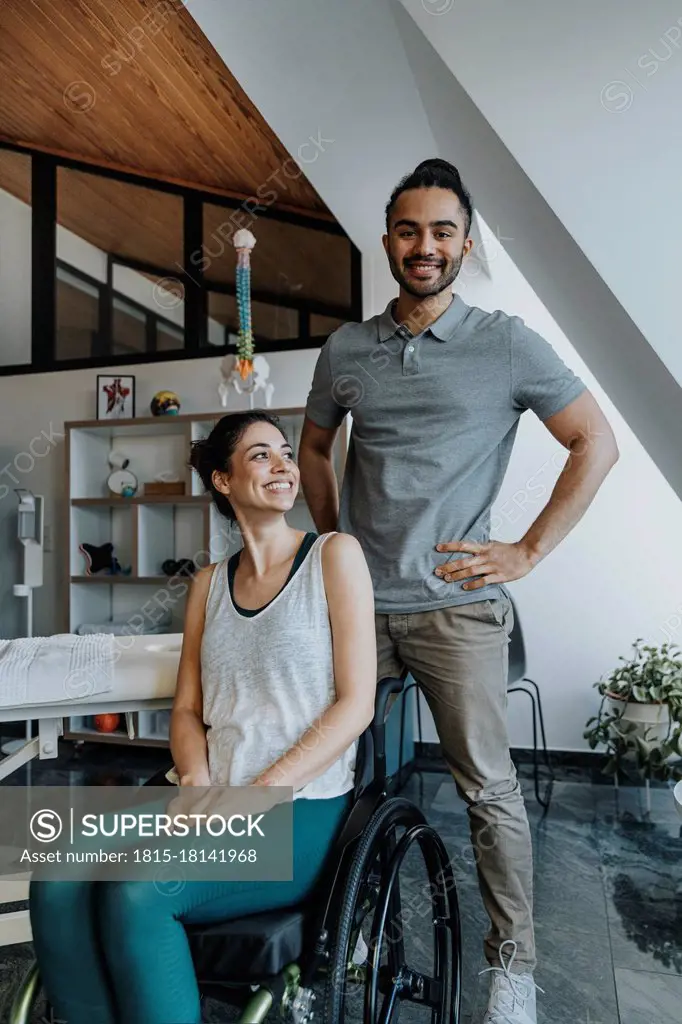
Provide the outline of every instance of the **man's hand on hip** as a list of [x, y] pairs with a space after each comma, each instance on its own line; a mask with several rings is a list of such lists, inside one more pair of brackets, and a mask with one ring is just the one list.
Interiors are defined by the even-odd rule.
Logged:
[[491, 584], [508, 582], [522, 577], [529, 573], [536, 562], [522, 542], [510, 543], [492, 541], [481, 543], [466, 541], [453, 541], [437, 544], [437, 550], [443, 552], [466, 552], [474, 557], [463, 559], [457, 559], [438, 566], [434, 573], [448, 582], [459, 582], [467, 578], [470, 582], [462, 583], [462, 589], [469, 591], [481, 588]]

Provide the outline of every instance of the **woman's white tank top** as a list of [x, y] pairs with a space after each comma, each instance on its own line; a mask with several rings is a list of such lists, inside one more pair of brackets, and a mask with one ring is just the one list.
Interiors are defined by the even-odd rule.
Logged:
[[[215, 566], [207, 598], [201, 657], [204, 722], [207, 727], [208, 760], [211, 785], [246, 786], [294, 746], [336, 698], [331, 629], [320, 555], [328, 533], [315, 539], [300, 566], [276, 597], [255, 615], [245, 616], [236, 609], [230, 592], [227, 558]], [[325, 772], [294, 793], [294, 798], [332, 798], [353, 789], [357, 740]], [[305, 744], [326, 743], [325, 734], [319, 733]]]

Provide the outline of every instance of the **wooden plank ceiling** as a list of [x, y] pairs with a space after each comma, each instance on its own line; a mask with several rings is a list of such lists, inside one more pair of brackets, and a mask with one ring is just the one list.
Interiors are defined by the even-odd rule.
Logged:
[[[331, 223], [335, 220], [305, 177], [287, 178], [280, 171], [290, 156], [178, 0], [0, 0], [0, 138], [104, 166], [196, 186], [240, 199], [255, 195], [259, 185], [266, 204]], [[183, 213], [181, 196], [66, 168], [58, 168], [57, 215], [59, 223], [103, 251], [154, 266], [167, 275], [177, 274], [182, 262]], [[259, 215], [253, 228], [257, 241], [252, 260], [252, 289], [346, 308], [351, 304], [349, 243], [346, 238]], [[204, 208], [204, 264], [207, 281], [234, 283], [235, 253], [226, 240], [234, 231], [230, 209], [211, 204]], [[0, 148], [0, 187], [25, 202], [31, 203], [30, 160], [25, 155]], [[267, 192], [285, 182], [275, 202]]]
[[281, 181], [278, 198], [272, 205], [333, 220], [332, 214], [304, 175], [285, 179], [280, 170], [290, 156], [179, 0], [1, 0], [0, 13], [0, 138], [166, 180], [196, 185], [241, 198], [251, 196], [261, 184]]

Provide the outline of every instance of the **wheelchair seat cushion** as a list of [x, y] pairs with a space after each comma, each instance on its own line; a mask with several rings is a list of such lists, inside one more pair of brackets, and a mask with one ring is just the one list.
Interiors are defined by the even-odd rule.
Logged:
[[223, 985], [232, 986], [247, 983], [257, 983], [275, 975], [287, 964], [299, 959], [304, 949], [308, 920], [304, 906], [295, 908], [264, 912], [229, 921], [212, 924], [185, 925], [199, 984]]

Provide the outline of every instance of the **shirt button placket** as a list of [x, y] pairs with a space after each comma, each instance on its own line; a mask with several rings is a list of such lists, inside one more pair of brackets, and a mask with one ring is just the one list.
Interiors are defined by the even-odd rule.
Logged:
[[419, 370], [416, 346], [412, 340], [405, 347], [403, 364], [404, 370], [404, 374], [416, 374]]

